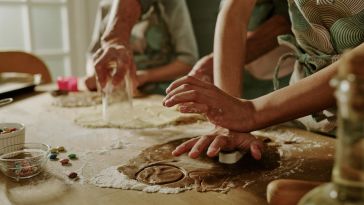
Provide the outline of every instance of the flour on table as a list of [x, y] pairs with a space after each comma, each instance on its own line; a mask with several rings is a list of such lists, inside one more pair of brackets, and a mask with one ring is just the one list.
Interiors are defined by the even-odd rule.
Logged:
[[113, 166], [102, 171], [97, 175], [90, 180], [91, 184], [103, 188], [112, 188], [128, 190], [134, 190], [152, 193], [153, 193], [176, 194], [187, 190], [191, 190], [192, 188], [193, 187], [172, 188], [164, 187], [157, 185], [149, 185], [136, 181], [138, 180], [130, 179], [129, 177], [118, 171], [118, 167], [117, 166]]
[[162, 96], [152, 96], [145, 98], [133, 100], [133, 108], [127, 102], [115, 103], [109, 105], [109, 121], [104, 121], [102, 117], [102, 110], [101, 106], [91, 107], [84, 111], [82, 115], [78, 116], [75, 120], [76, 123], [84, 127], [95, 128], [121, 128], [138, 129], [145, 128], [164, 127], [169, 125], [173, 125], [193, 123], [200, 120], [204, 120], [203, 116], [196, 114], [183, 114], [172, 108], [165, 108], [162, 104]]
[[62, 95], [55, 98], [53, 105], [60, 107], [66, 107], [70, 108], [77, 107], [86, 107], [93, 106], [101, 104], [102, 101], [101, 94], [97, 92], [71, 92], [66, 95]]

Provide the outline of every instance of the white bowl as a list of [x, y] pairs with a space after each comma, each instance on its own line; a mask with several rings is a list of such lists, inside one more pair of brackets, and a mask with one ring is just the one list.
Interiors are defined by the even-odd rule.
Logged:
[[[16, 151], [20, 149], [22, 147], [20, 146], [12, 146], [10, 145], [23, 144], [25, 141], [25, 127], [23, 124], [17, 123], [0, 123], [0, 129], [9, 128], [15, 128], [18, 130], [8, 133], [4, 134], [0, 134], [0, 149], [6, 147], [8, 147], [8, 149], [1, 151], [7, 153]], [[0, 153], [0, 154], [4, 154], [2, 153]]]

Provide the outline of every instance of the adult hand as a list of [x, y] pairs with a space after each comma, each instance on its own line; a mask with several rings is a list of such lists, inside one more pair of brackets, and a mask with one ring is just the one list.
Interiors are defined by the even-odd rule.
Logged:
[[205, 56], [202, 58], [197, 62], [189, 73], [188, 75], [196, 78], [205, 82], [213, 83], [213, 54], [212, 54]]
[[259, 140], [252, 135], [248, 133], [241, 133], [233, 132], [223, 128], [217, 127], [210, 133], [206, 135], [188, 140], [177, 147], [172, 153], [175, 156], [179, 156], [183, 154], [188, 152], [189, 157], [193, 158], [197, 158], [201, 154], [207, 150], [207, 156], [211, 157], [215, 157], [219, 152], [224, 150], [229, 151], [238, 149], [243, 150], [249, 149], [251, 154], [254, 159], [259, 160], [261, 159], [262, 152], [264, 147], [263, 142]]
[[[98, 81], [99, 81], [101, 88], [104, 88], [108, 80], [112, 78], [113, 85], [117, 85], [121, 82], [128, 71], [132, 79], [134, 86], [136, 81], [136, 76], [135, 72], [136, 68], [133, 59], [132, 52], [126, 47], [122, 45], [114, 44], [106, 44], [95, 53], [94, 57], [94, 65]], [[113, 69], [112, 65], [116, 65], [116, 70]]]
[[87, 77], [85, 81], [85, 84], [88, 90], [91, 91], [97, 91], [96, 76], [94, 75]]
[[185, 113], [198, 113], [203, 114], [214, 124], [234, 131], [243, 132], [250, 132], [256, 128], [255, 109], [251, 101], [245, 100], [241, 100], [227, 94], [212, 84], [204, 82], [193, 77], [189, 76], [185, 76], [174, 82], [166, 89], [167, 95], [163, 101], [163, 105], [167, 107], [171, 107], [178, 104], [180, 112]]

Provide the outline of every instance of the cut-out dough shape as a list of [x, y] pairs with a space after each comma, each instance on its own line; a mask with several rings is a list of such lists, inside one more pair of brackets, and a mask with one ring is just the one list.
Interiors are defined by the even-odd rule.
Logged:
[[[170, 153], [179, 145], [188, 139], [180, 139], [160, 145], [153, 146], [145, 150], [135, 158], [130, 160], [128, 164], [118, 168], [118, 170], [130, 178], [146, 184], [155, 184], [159, 183], [160, 186], [170, 188], [192, 187], [201, 192], [210, 191], [227, 192], [230, 188], [245, 184], [252, 180], [264, 180], [264, 176], [279, 172], [280, 167], [280, 157], [276, 147], [267, 147], [266, 151], [262, 154], [262, 159], [258, 161], [255, 160], [248, 154], [236, 163], [232, 165], [223, 164], [218, 162], [217, 158], [210, 158], [206, 156], [202, 156], [197, 159], [191, 159], [184, 156], [177, 158]], [[271, 178], [265, 177], [268, 182]]]
[[136, 178], [139, 181], [148, 184], [155, 185], [159, 185], [166, 184], [179, 181], [180, 180], [185, 176], [182, 170], [174, 166], [169, 165], [165, 164], [157, 164], [145, 168], [138, 172]]

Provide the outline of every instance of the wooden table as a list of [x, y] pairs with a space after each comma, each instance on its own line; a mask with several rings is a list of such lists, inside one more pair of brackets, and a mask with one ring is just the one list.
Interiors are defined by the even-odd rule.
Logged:
[[[195, 191], [188, 191], [183, 193], [171, 195], [161, 194], [152, 194], [136, 191], [99, 188], [87, 183], [87, 179], [71, 183], [64, 174], [69, 171], [82, 169], [85, 179], [90, 178], [104, 168], [125, 163], [131, 158], [135, 156], [144, 148], [182, 137], [190, 137], [205, 133], [213, 127], [206, 123], [160, 129], [138, 130], [102, 129], [88, 129], [77, 126], [73, 121], [74, 117], [86, 110], [82, 108], [73, 109], [65, 108], [56, 108], [51, 105], [52, 97], [47, 93], [42, 93], [13, 103], [0, 109], [0, 122], [20, 122], [26, 125], [26, 142], [40, 142], [54, 146], [62, 145], [66, 147], [69, 152], [73, 152], [79, 154], [79, 160], [75, 161], [71, 167], [64, 168], [57, 162], [48, 162], [46, 172], [31, 180], [16, 182], [0, 174], [0, 205], [18, 204], [25, 205], [29, 204], [46, 205], [92, 205], [105, 204], [109, 205], [124, 204], [154, 204], [158, 205], [163, 204], [185, 205], [190, 204], [210, 205], [233, 204], [266, 204], [265, 196], [266, 184], [251, 185], [251, 193], [240, 187], [232, 190], [226, 194], [212, 192], [204, 193], [199, 193]], [[297, 146], [296, 152], [292, 152], [290, 156], [293, 159], [304, 159], [303, 164], [299, 169], [291, 173], [283, 173], [274, 178], [291, 178], [309, 180], [329, 180], [333, 157], [335, 140], [305, 131], [289, 128], [281, 128], [272, 132], [268, 131], [260, 134], [272, 135], [279, 138], [280, 133], [293, 133], [311, 142], [318, 142], [322, 145], [308, 148], [301, 144], [290, 146]], [[117, 142], [122, 142], [124, 147], [120, 149], [110, 149]]]

